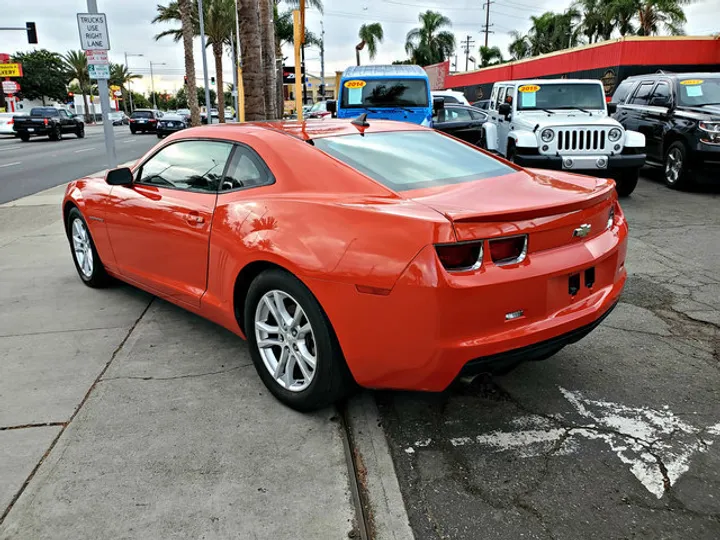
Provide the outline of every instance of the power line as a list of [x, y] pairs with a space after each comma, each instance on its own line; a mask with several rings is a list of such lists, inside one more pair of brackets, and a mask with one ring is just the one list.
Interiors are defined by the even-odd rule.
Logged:
[[465, 71], [467, 72], [469, 67], [469, 57], [471, 48], [475, 43], [475, 41], [471, 39], [470, 35], [467, 36], [467, 37], [462, 43], [466, 57], [466, 67]]

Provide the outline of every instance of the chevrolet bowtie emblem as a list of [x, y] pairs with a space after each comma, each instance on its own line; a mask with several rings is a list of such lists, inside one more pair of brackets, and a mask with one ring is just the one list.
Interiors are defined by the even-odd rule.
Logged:
[[581, 237], [579, 238], [585, 237], [589, 235], [591, 231], [591, 225], [589, 224], [582, 224], [580, 227], [576, 228], [573, 232], [573, 237]]

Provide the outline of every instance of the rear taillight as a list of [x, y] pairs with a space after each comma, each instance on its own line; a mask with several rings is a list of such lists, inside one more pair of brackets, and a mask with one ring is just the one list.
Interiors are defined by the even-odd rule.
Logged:
[[612, 227], [614, 225], [615, 215], [615, 205], [613, 204], [610, 209], [608, 217], [607, 226], [608, 229]]
[[500, 266], [519, 263], [523, 261], [527, 252], [527, 235], [489, 240], [489, 246], [491, 258], [496, 265]]
[[13, 125], [14, 123], [14, 118], [10, 118], [7, 123], [9, 125]]
[[44, 125], [47, 126], [49, 122], [47, 118], [45, 118], [44, 121]]
[[468, 271], [479, 269], [482, 263], [483, 247], [483, 241], [467, 242], [449, 244], [441, 244], [434, 247], [443, 266], [447, 271], [454, 272]]

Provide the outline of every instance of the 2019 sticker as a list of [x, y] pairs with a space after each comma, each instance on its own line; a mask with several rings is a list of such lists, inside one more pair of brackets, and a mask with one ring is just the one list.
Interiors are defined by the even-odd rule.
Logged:
[[344, 83], [344, 87], [348, 88], [349, 89], [362, 88], [366, 85], [366, 81], [360, 80], [349, 80]]
[[535, 93], [539, 91], [541, 87], [537, 85], [523, 85], [518, 88], [518, 91], [522, 93]]

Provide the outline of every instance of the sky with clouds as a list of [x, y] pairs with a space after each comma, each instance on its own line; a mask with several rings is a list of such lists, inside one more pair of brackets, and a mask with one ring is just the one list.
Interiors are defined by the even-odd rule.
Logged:
[[[469, 36], [474, 42], [471, 54], [477, 58], [477, 50], [484, 40], [483, 28], [485, 17], [482, 0], [324, 0], [324, 14], [309, 9], [306, 18], [307, 27], [319, 36], [324, 28], [325, 46], [325, 72], [327, 77], [355, 62], [355, 47], [359, 27], [364, 23], [380, 22], [384, 28], [385, 38], [373, 63], [386, 63], [405, 58], [404, 45], [407, 32], [418, 25], [417, 19], [420, 12], [430, 9], [441, 12], [453, 21], [452, 30], [458, 43], [458, 68], [463, 71], [466, 63], [459, 43]], [[156, 90], [174, 92], [182, 85], [184, 59], [182, 45], [167, 38], [155, 42], [153, 36], [171, 26], [150, 24], [156, 13], [156, 5], [164, 0], [98, 0], [98, 8], [108, 16], [111, 49], [109, 54], [112, 61], [122, 63], [126, 60], [124, 54], [144, 56], [129, 56], [128, 61], [131, 71], [144, 75], [135, 87], [140, 90], [150, 87], [150, 64], [152, 60]], [[86, 0], [1, 0], [3, 26], [23, 26], [26, 21], [36, 21], [39, 39], [38, 46], [28, 46], [24, 32], [0, 31], [0, 52], [13, 53], [39, 47], [63, 53], [71, 49], [80, 49], [75, 13], [86, 11]], [[524, 32], [530, 27], [530, 15], [539, 15], [548, 10], [561, 11], [571, 4], [573, 0], [495, 0], [490, 7], [491, 33], [488, 44], [499, 46], [505, 54], [510, 41], [509, 32], [513, 30]], [[690, 35], [706, 35], [720, 31], [720, 0], [697, 0], [685, 9], [688, 21], [686, 32]], [[314, 74], [320, 74], [320, 48], [306, 48], [307, 71]], [[199, 39], [196, 39], [196, 73], [202, 77], [202, 66]], [[229, 53], [224, 70], [226, 82], [232, 80]], [[212, 76], [215, 70], [212, 56], [208, 50], [208, 68]], [[292, 48], [282, 51], [292, 64]], [[362, 51], [362, 61], [368, 64], [367, 51]]]

